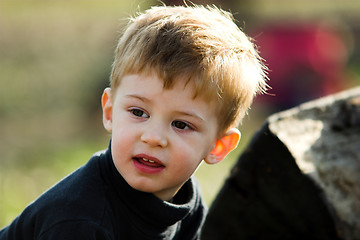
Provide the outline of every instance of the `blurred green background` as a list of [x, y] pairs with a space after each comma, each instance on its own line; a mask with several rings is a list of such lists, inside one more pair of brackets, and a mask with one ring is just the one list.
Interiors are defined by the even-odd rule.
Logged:
[[[44, 191], [88, 160], [93, 153], [107, 147], [110, 137], [102, 127], [100, 99], [103, 89], [107, 86], [114, 50], [124, 19], [139, 10], [143, 10], [156, 3], [152, 1], [116, 0], [96, 1], [63, 1], [57, 0], [49, 1], [1, 0], [0, 8], [0, 228], [10, 223], [30, 202], [34, 200]], [[270, 95], [258, 100], [240, 128], [242, 132], [242, 140], [239, 147], [224, 161], [214, 166], [202, 165], [196, 174], [199, 179], [207, 204], [211, 203], [240, 153], [256, 130], [261, 126], [266, 116], [284, 108], [265, 105]], [[213, 1], [235, 13], [237, 17], [242, 16], [239, 20], [240, 25], [246, 30], [251, 30], [255, 36], [261, 34], [254, 29], [275, 16], [289, 17], [289, 12], [283, 6], [286, 1], [275, 1], [278, 5], [272, 5], [264, 1], [228, 1]], [[358, 84], [359, 74], [356, 36], [346, 37], [346, 46], [353, 54], [348, 54], [344, 74], [347, 80], [338, 91]], [[299, 8], [296, 14], [290, 15], [308, 19], [324, 9], [318, 5], [306, 6], [297, 1]], [[344, 1], [349, 7], [342, 11], [356, 8], [352, 5], [356, 1]], [[335, 11], [336, 6], [327, 11]]]

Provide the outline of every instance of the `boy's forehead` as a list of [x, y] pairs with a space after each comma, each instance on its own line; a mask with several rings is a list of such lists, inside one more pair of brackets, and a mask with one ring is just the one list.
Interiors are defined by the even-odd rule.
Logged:
[[[184, 74], [180, 76], [176, 76], [175, 78], [171, 79], [167, 79], [159, 74], [153, 69], [149, 70], [145, 70], [141, 72], [126, 73], [122, 78], [121, 76], [118, 86], [115, 86], [115, 88], [121, 87], [123, 79], [128, 77], [132, 75], [142, 81], [146, 81], [148, 79], [155, 79], [159, 80], [162, 84], [162, 89], [165, 90], [176, 88], [180, 91], [183, 90], [191, 93], [193, 99], [202, 98], [208, 101], [214, 100], [210, 97], [206, 97], [206, 91], [203, 89], [199, 89], [195, 81], [200, 81], [194, 77], [193, 77], [188, 74]], [[141, 85], [137, 85], [138, 89], [143, 87], [146, 88], [146, 86]]]
[[[151, 91], [155, 91], [159, 93], [166, 92], [169, 90], [176, 90], [178, 96], [187, 98], [190, 100], [205, 102], [205, 104], [209, 106], [209, 110], [216, 108], [216, 99], [211, 98], [206, 95], [204, 91], [198, 90], [194, 79], [185, 75], [176, 77], [171, 83], [172, 84], [167, 84], [166, 79], [160, 77], [155, 71], [147, 72], [128, 74], [121, 78], [119, 85], [116, 88], [122, 88], [124, 79], [127, 83], [125, 83], [127, 86], [132, 85], [132, 89], [136, 89], [140, 92], [151, 93]], [[148, 84], [154, 80], [159, 83], [156, 88], [150, 88]], [[139, 81], [145, 83], [143, 84], [139, 84]], [[117, 92], [115, 88], [114, 92]]]

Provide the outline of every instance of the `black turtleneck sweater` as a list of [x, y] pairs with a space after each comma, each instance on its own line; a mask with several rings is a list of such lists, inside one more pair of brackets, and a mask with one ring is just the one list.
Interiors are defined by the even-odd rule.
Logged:
[[138, 191], [130, 187], [115, 168], [109, 147], [106, 151], [95, 155], [83, 166], [51, 188], [30, 205], [7, 227], [0, 231], [0, 240], [13, 240], [34, 239], [38, 240], [105, 239], [141, 240], [152, 239], [177, 239], [182, 240], [199, 239], [200, 232], [206, 213], [206, 209], [201, 198], [196, 181], [192, 178], [185, 183], [170, 203], [159, 199], [152, 194]]

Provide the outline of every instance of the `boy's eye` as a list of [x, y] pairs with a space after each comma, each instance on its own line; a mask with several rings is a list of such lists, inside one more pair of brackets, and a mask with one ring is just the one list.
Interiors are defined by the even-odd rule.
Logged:
[[148, 116], [144, 111], [140, 109], [134, 108], [135, 109], [130, 109], [130, 111], [134, 116], [139, 117], [145, 117], [147, 118]]
[[182, 121], [174, 121], [172, 124], [173, 126], [179, 129], [184, 129], [188, 128], [189, 129], [193, 129], [190, 125]]

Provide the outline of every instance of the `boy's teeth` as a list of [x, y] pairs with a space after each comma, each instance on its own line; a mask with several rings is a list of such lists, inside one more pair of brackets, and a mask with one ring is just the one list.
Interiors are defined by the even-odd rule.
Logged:
[[146, 162], [155, 163], [155, 161], [146, 159], [144, 158], [141, 159]]

